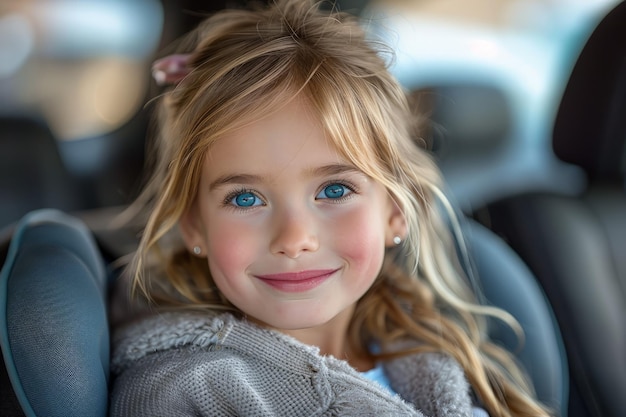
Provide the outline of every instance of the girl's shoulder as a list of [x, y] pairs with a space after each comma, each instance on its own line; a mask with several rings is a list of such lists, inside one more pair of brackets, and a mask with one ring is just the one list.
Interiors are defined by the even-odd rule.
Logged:
[[185, 312], [163, 312], [142, 316], [120, 326], [113, 331], [112, 344], [111, 369], [114, 374], [119, 374], [136, 361], [148, 355], [186, 346], [205, 348], [218, 343], [221, 333], [224, 328], [229, 315], [219, 315], [212, 313], [187, 311]]
[[300, 343], [295, 339], [279, 332], [264, 328], [228, 313], [219, 313], [208, 311], [168, 311], [142, 317], [117, 328], [113, 335], [111, 369], [114, 375], [119, 374], [142, 358], [175, 350], [190, 350], [202, 353], [205, 361], [219, 356], [213, 353], [220, 352], [219, 357], [227, 356], [244, 358], [249, 361], [257, 361], [269, 366], [282, 367], [294, 372], [306, 372], [319, 366], [319, 361], [332, 361], [334, 366], [344, 366], [337, 361], [328, 360], [319, 355], [319, 348]]
[[447, 354], [439, 352], [425, 352], [405, 355], [384, 362], [383, 367], [393, 389], [406, 400], [416, 405], [428, 415], [470, 415], [472, 408], [471, 388], [462, 367], [454, 358]]

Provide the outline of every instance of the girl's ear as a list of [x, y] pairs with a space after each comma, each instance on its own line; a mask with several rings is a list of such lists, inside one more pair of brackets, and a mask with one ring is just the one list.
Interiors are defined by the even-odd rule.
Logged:
[[391, 207], [389, 217], [387, 230], [385, 238], [385, 243], [387, 247], [392, 247], [398, 245], [397, 239], [400, 238], [402, 242], [405, 240], [407, 233], [407, 225], [405, 217], [397, 203], [392, 197], [390, 203]]
[[194, 204], [189, 209], [184, 212], [179, 221], [179, 227], [185, 247], [192, 253], [199, 255], [205, 252], [206, 247], [203, 230], [200, 217], [197, 214], [196, 205]]

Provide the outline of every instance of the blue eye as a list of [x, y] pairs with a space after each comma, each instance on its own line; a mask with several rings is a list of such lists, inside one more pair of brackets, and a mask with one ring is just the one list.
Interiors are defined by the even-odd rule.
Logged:
[[341, 184], [337, 183], [333, 183], [328, 185], [324, 187], [316, 197], [316, 199], [338, 199], [343, 197], [351, 193], [351, 190], [347, 187]]
[[241, 192], [233, 197], [230, 201], [230, 203], [236, 206], [241, 207], [248, 207], [257, 206], [262, 204], [262, 200], [255, 195], [254, 193], [250, 192]]

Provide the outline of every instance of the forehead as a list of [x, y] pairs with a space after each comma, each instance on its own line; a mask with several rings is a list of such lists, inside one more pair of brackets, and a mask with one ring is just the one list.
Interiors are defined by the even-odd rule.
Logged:
[[293, 167], [311, 168], [321, 165], [346, 162], [341, 156], [327, 136], [321, 124], [306, 101], [301, 99], [295, 99], [262, 118], [221, 137], [212, 144], [207, 153], [204, 174], [221, 175], [227, 170], [265, 171], [278, 171]]

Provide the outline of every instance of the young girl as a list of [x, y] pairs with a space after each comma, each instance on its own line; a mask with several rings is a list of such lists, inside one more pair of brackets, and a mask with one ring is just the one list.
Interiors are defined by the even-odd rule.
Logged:
[[159, 82], [173, 85], [161, 96], [160, 123], [153, 177], [138, 202], [148, 219], [130, 271], [133, 287], [152, 303], [152, 312], [118, 329], [114, 341], [112, 415], [415, 416], [472, 416], [540, 416], [548, 414], [535, 400], [510, 356], [485, 339], [484, 317], [491, 314], [510, 322], [508, 314], [476, 304], [456, 258], [448, 219], [439, 211], [447, 206], [439, 172], [424, 148], [414, 141], [416, 124], [403, 91], [386, 69], [382, 48], [368, 39], [356, 21], [348, 15], [322, 11], [306, 0], [284, 0], [264, 9], [223, 11], [205, 20], [180, 47], [179, 53], [157, 62], [154, 75]]

